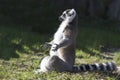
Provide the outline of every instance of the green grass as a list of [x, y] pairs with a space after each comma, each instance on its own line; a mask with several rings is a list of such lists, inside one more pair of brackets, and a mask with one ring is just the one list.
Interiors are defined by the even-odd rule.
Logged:
[[[49, 52], [48, 51], [43, 49], [42, 46], [46, 41], [50, 41], [50, 36], [52, 36], [53, 35], [48, 35], [32, 32], [28, 30], [25, 30], [21, 28], [9, 27], [0, 26], [0, 80], [99, 80], [103, 79], [104, 80], [118, 80], [120, 79], [120, 75], [112, 73], [98, 72], [92, 72], [72, 73], [60, 73], [54, 72], [39, 74], [34, 74], [34, 72], [38, 66], [42, 58], [46, 56]], [[92, 20], [92, 21], [88, 19], [86, 20], [82, 20], [79, 25], [80, 25], [79, 32], [77, 40], [76, 59], [75, 65], [77, 65], [87, 63], [92, 63], [101, 62], [114, 61], [118, 64], [116, 65], [120, 65], [120, 51], [112, 51], [113, 55], [111, 55], [107, 54], [106, 50], [103, 51], [102, 48], [106, 48], [106, 46], [110, 46], [120, 48], [120, 32], [115, 28], [111, 26], [115, 25], [116, 27], [116, 23], [111, 23], [111, 25], [107, 22]], [[109, 28], [104, 27], [106, 26], [109, 27]], [[84, 22], [86, 21], [87, 23]]]

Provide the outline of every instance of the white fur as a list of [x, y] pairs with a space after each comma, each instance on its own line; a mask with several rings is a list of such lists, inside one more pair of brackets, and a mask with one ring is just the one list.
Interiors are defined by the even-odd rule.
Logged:
[[120, 66], [118, 67], [117, 68], [117, 73], [120, 74]]
[[104, 71], [108, 70], [107, 69], [107, 65], [104, 63], [102, 63], [104, 68]]
[[[64, 18], [64, 19], [60, 25], [58, 29], [54, 35], [54, 38], [52, 43], [53, 43], [50, 50], [50, 56], [46, 57], [42, 61], [40, 65], [40, 69], [38, 69], [36, 73], [46, 72], [50, 70], [47, 69], [49, 65], [49, 62], [48, 62], [49, 60], [48, 59], [49, 59], [49, 57], [52, 57], [53, 55], [57, 55], [60, 58], [62, 59], [62, 57], [61, 54], [60, 54], [59, 49], [54, 51], [53, 49], [56, 49], [57, 48], [57, 45], [59, 45], [62, 39], [63, 40], [64, 39], [64, 34], [63, 31], [65, 30], [66, 27], [67, 27], [67, 25], [75, 18], [76, 14], [75, 10], [73, 9], [70, 10], [70, 12], [72, 14], [72, 13], [75, 13], [75, 14], [72, 15], [72, 16], [68, 16]], [[63, 13], [65, 13], [65, 11]], [[58, 44], [56, 45], [56, 44]], [[66, 14], [67, 15], [67, 14]], [[51, 69], [52, 70], [52, 69]]]
[[113, 70], [113, 64], [110, 62], [108, 62], [108, 66], [109, 65], [111, 70]]
[[[53, 43], [57, 44], [59, 45], [61, 40], [65, 37], [64, 36], [63, 32], [69, 23], [74, 19], [76, 15], [76, 11], [73, 9], [71, 9], [70, 13], [72, 14], [74, 11], [74, 15], [70, 16], [67, 16], [65, 19], [60, 25], [58, 29], [54, 35]], [[50, 54], [51, 56], [55, 55], [59, 55], [60, 58], [59, 51], [52, 51], [52, 48], [56, 46], [53, 44], [52, 43], [51, 51], [50, 49]], [[67, 15], [65, 11], [62, 13]]]
[[73, 8], [69, 13], [73, 14], [72, 13], [74, 12], [73, 16], [71, 17], [68, 16], [70, 22], [73, 22], [71, 21], [75, 18], [76, 14], [76, 12]]
[[95, 63], [95, 64], [97, 68], [97, 70], [100, 70], [100, 67], [98, 63]]
[[44, 72], [48, 72], [47, 68], [46, 70], [46, 65], [47, 67], [49, 57], [48, 56], [44, 58], [41, 62], [40, 66], [39, 67], [41, 68], [36, 70], [38, 71], [35, 71], [36, 74]]
[[[53, 43], [57, 44], [60, 44], [60, 42], [63, 38], [64, 35], [63, 32], [66, 26], [68, 25], [69, 21], [67, 18], [66, 20], [62, 22], [56, 33], [54, 35]], [[59, 51], [54, 51], [53, 52], [52, 47], [56, 47], [54, 46], [56, 45], [52, 44], [51, 48], [50, 53], [51, 56], [56, 55], [60, 57]]]
[[[69, 22], [73, 22], [71, 21], [75, 18], [76, 14], [76, 11], [73, 9], [71, 9], [69, 13], [70, 14], [75, 13], [71, 16], [68, 16], [65, 10], [63, 13], [63, 15], [64, 13], [69, 20]], [[65, 19], [62, 15], [61, 17], [64, 21], [66, 18]]]

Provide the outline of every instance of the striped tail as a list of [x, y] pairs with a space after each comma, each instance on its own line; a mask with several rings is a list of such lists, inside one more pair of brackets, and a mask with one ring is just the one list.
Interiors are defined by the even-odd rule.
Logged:
[[105, 62], [107, 63], [102, 63], [88, 64], [83, 64], [79, 66], [74, 66], [73, 68], [73, 72], [79, 72], [92, 71], [112, 71], [117, 70], [117, 67], [115, 63], [113, 62]]

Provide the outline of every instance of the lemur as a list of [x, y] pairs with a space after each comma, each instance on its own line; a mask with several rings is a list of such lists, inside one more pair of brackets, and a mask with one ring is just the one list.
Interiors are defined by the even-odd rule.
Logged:
[[61, 22], [61, 23], [57, 31], [55, 32], [53, 40], [49, 43], [51, 46], [50, 52], [50, 56], [45, 57], [41, 62], [40, 67], [39, 65], [40, 69], [37, 70], [37, 73], [43, 72], [47, 72], [55, 70], [55, 71], [60, 72], [75, 72], [90, 71], [97, 70], [110, 71], [117, 70], [116, 64], [114, 62], [100, 63], [90, 64], [86, 64], [78, 66], [74, 66], [75, 60], [76, 41], [76, 39], [78, 31], [77, 32], [78, 28], [78, 19], [76, 11], [73, 9], [69, 9], [65, 10], [59, 18], [59, 19]]

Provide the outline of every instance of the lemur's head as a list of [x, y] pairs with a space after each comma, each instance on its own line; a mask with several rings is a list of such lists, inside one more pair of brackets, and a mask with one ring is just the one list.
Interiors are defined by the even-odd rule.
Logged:
[[76, 11], [73, 9], [69, 9], [65, 10], [59, 18], [60, 21], [63, 21], [67, 19], [71, 22], [73, 21], [73, 20], [76, 16]]

